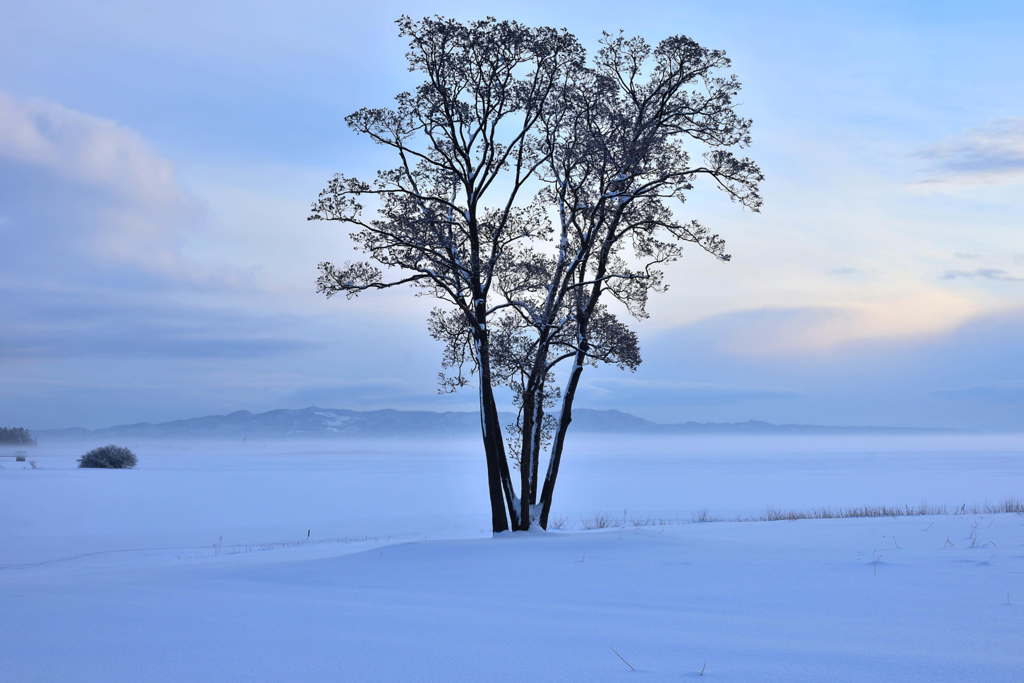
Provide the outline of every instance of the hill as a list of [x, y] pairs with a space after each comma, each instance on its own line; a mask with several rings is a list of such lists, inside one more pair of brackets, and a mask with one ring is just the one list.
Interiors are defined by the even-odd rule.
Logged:
[[[223, 415], [206, 416], [156, 423], [147, 422], [114, 426], [92, 430], [79, 428], [37, 431], [41, 437], [127, 436], [157, 438], [178, 438], [221, 437], [225, 438], [362, 437], [397, 437], [430, 435], [473, 436], [479, 428], [479, 416], [474, 412], [403, 411], [390, 409], [366, 411], [310, 407], [301, 409], [281, 409], [258, 413], [242, 410]], [[683, 434], [737, 433], [742, 434], [887, 433], [912, 433], [941, 431], [892, 427], [864, 427], [780, 424], [758, 421], [727, 423], [684, 422], [667, 424], [658, 423], [617, 410], [576, 409], [574, 413], [573, 431], [592, 433]], [[503, 423], [511, 422], [511, 415], [503, 415]]]

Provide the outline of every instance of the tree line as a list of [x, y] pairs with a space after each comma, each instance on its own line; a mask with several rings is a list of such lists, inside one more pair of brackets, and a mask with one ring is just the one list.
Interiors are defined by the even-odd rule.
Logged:
[[0, 444], [27, 445], [34, 445], [35, 441], [31, 434], [27, 429], [19, 427], [0, 427]]

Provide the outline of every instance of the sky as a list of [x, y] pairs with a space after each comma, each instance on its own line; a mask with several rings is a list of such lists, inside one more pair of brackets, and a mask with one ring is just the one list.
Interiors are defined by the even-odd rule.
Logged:
[[652, 42], [679, 32], [728, 53], [741, 82], [740, 113], [754, 120], [750, 153], [765, 171], [763, 212], [743, 211], [708, 188], [698, 189], [684, 209], [725, 236], [734, 261], [723, 264], [694, 251], [668, 270], [669, 292], [655, 296], [650, 319], [637, 323], [645, 363], [634, 373], [605, 369], [586, 373], [577, 406], [618, 409], [665, 422], [765, 420], [791, 423], [892, 425], [1010, 430], [1024, 427], [1024, 53], [1018, 45], [1024, 7], [1012, 2], [711, 3], [686, 1], [465, 3], [453, 2], [39, 2], [6, 7], [0, 42], [0, 423], [41, 428], [96, 426], [288, 407], [475, 409], [475, 394], [436, 395], [439, 347], [426, 336], [427, 301], [401, 292], [329, 301], [314, 293], [315, 264], [356, 257], [342, 227], [305, 221], [310, 202], [334, 172], [367, 176], [392, 162], [382, 150], [347, 130], [342, 117], [361, 106], [387, 106], [394, 94], [414, 85], [393, 21], [400, 15], [493, 16], [569, 28], [592, 51], [604, 29], [641, 35]]

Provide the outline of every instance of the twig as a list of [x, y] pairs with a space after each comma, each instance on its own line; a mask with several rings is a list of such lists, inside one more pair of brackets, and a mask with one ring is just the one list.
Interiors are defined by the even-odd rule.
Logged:
[[628, 667], [629, 671], [634, 672], [636, 671], [635, 667], [622, 656], [618, 651], [613, 648], [610, 648], [613, 653]]

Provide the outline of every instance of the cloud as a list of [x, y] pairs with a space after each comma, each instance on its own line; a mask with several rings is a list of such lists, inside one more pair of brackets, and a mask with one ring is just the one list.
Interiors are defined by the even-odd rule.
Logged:
[[786, 389], [760, 388], [693, 382], [677, 379], [651, 379], [628, 376], [598, 376], [584, 380], [586, 399], [582, 402], [588, 405], [605, 405], [622, 409], [639, 401], [650, 402], [658, 400], [680, 406], [713, 406], [732, 405], [760, 401], [769, 402], [799, 398], [800, 394]]
[[[721, 315], [642, 338], [644, 362], [635, 376], [622, 377], [637, 388], [624, 409], [661, 421], [676, 420], [680, 414], [699, 421], [757, 419], [785, 422], [953, 427], [1010, 428], [1024, 431], [1024, 414], [1020, 411], [1019, 388], [1024, 386], [1024, 371], [1018, 359], [1024, 343], [1024, 307], [971, 317], [953, 328], [900, 337], [877, 337], [849, 341], [826, 348], [749, 351], [763, 343], [765, 330], [814, 325], [838, 313], [826, 310], [750, 310]], [[697, 403], [691, 400], [687, 387], [754, 394], [750, 401]], [[963, 391], [946, 394], [964, 387], [997, 388], [992, 391]], [[584, 406], [590, 394], [588, 386], [579, 399]], [[652, 382], [648, 391], [631, 382]], [[611, 407], [613, 400], [602, 396], [603, 403]], [[615, 383], [601, 382], [598, 386], [615, 387]], [[673, 386], [679, 387], [681, 398], [677, 399]]]
[[[134, 406], [142, 413], [159, 404], [171, 411], [170, 395], [181, 403], [169, 416], [190, 415], [194, 406], [231, 407], [267, 394], [268, 385], [291, 387], [306, 365], [328, 366], [324, 348], [339, 337], [340, 316], [321, 322], [290, 299], [269, 296], [265, 278], [252, 267], [262, 255], [268, 271], [280, 267], [280, 246], [243, 254], [231, 245], [261, 242], [242, 230], [230, 232], [179, 182], [174, 165], [139, 134], [123, 125], [50, 102], [17, 98], [0, 92], [0, 265], [0, 318], [4, 323], [0, 344], [0, 412], [27, 420], [37, 413], [102, 414], [104, 405]], [[311, 272], [307, 276], [308, 299], [327, 305], [312, 295]]]
[[859, 268], [847, 266], [848, 267], [839, 267], [828, 270], [828, 275], [836, 277], [849, 277], [865, 275], [865, 271]]
[[1024, 277], [1013, 275], [1002, 269], [994, 268], [979, 268], [967, 271], [963, 270], [951, 270], [947, 271], [943, 274], [941, 279], [945, 280], [968, 279], [982, 279], [1005, 282], [1024, 282]]
[[984, 127], [968, 132], [959, 139], [947, 141], [919, 151], [916, 156], [928, 163], [928, 176], [917, 185], [1012, 184], [1024, 181], [1024, 117], [1001, 119]]
[[185, 201], [186, 197], [177, 183], [172, 164], [158, 155], [137, 133], [114, 122], [70, 109], [56, 103], [35, 99], [22, 99], [0, 92], [0, 158], [37, 166], [64, 177], [111, 191], [133, 201], [172, 205]]
[[1004, 385], [978, 386], [954, 389], [934, 391], [935, 396], [946, 399], [968, 402], [978, 402], [996, 404], [1019, 404], [1024, 403], [1024, 384], [1019, 385]]
[[897, 339], [941, 333], [953, 329], [979, 312], [978, 306], [968, 298], [940, 289], [917, 287], [897, 295], [856, 300], [833, 306], [767, 307], [729, 312], [708, 317], [692, 325], [707, 342], [737, 355], [757, 356], [800, 355], [808, 353], [823, 353], [847, 344], [877, 339]]
[[0, 314], [5, 323], [5, 333], [0, 339], [0, 357], [8, 361], [44, 360], [51, 363], [63, 359], [108, 359], [153, 358], [164, 360], [210, 358], [259, 358], [309, 352], [324, 346], [324, 341], [302, 336], [292, 331], [303, 327], [299, 317], [277, 314], [256, 315], [232, 310], [226, 307], [203, 307], [186, 305], [167, 300], [156, 292], [146, 292], [141, 296], [123, 295], [105, 296], [89, 290], [22, 291], [0, 285]]
[[185, 257], [184, 246], [190, 237], [208, 228], [202, 205], [179, 184], [172, 163], [157, 152], [138, 133], [115, 122], [78, 111], [45, 100], [16, 98], [0, 91], [0, 200], [6, 220], [0, 226], [0, 232], [14, 240], [12, 255], [30, 277], [37, 280], [53, 274], [53, 264], [60, 264], [62, 281], [96, 280], [96, 269], [109, 270], [112, 266], [157, 275], [179, 282], [211, 283], [224, 278], [216, 271], [200, 268]]

